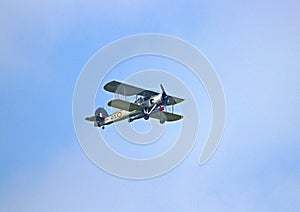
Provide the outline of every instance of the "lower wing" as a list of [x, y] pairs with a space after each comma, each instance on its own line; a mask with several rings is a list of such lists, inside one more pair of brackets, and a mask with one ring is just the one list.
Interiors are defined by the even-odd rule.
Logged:
[[122, 100], [116, 99], [118, 100], [112, 100], [109, 102], [108, 103], [109, 106], [119, 109], [129, 111], [129, 112], [131, 111], [138, 110], [142, 110], [142, 106], [138, 105], [134, 103], [129, 102]]
[[160, 111], [155, 113], [150, 114], [150, 115], [151, 118], [155, 118], [160, 120], [164, 118], [167, 121], [175, 121], [179, 120], [183, 118], [183, 116], [181, 115], [165, 112]]

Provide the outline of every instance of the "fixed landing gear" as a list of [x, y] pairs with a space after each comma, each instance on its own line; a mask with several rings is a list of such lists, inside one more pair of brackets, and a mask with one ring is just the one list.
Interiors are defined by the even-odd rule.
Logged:
[[142, 115], [138, 115], [134, 117], [128, 119], [128, 122], [133, 122], [135, 120], [143, 118], [146, 120], [148, 120], [150, 116], [149, 114], [140, 114]]
[[103, 127], [102, 125], [102, 129], [105, 129], [104, 125]]
[[145, 114], [144, 117], [145, 120], [148, 120], [149, 118], [149, 114]]
[[161, 118], [160, 120], [160, 124], [164, 124], [166, 120], [165, 118]]

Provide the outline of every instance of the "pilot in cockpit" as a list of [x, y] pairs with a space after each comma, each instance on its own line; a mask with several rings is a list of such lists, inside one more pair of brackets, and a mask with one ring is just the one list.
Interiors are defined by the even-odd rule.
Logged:
[[135, 102], [135, 103], [140, 104], [144, 101], [144, 98], [143, 97], [139, 97]]

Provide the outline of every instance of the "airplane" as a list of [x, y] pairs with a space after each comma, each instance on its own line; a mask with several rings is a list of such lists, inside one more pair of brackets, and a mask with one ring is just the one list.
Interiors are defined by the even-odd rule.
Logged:
[[[104, 86], [104, 90], [113, 93], [122, 95], [126, 97], [129, 96], [136, 96], [134, 102], [131, 102], [119, 99], [115, 99], [108, 102], [108, 106], [119, 109], [118, 111], [110, 115], [108, 114], [106, 110], [102, 107], [97, 108], [94, 116], [86, 117], [85, 120], [93, 122], [95, 127], [102, 127], [103, 130], [106, 124], [107, 125], [123, 120], [128, 119], [128, 122], [132, 122], [135, 120], [145, 118], [143, 119], [147, 120], [151, 117], [159, 120], [162, 125], [167, 121], [170, 122], [179, 120], [183, 118], [183, 116], [178, 114], [173, 114], [173, 106], [178, 103], [184, 101], [184, 99], [167, 95], [167, 94], [162, 84], [160, 85], [162, 92], [160, 93], [120, 82], [114, 80], [109, 82]], [[164, 111], [166, 106], [172, 106], [172, 113]]]

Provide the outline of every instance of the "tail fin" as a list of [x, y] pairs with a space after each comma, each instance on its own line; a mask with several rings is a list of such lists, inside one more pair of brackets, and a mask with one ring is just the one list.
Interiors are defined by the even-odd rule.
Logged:
[[108, 118], [108, 114], [107, 112], [104, 108], [100, 107], [96, 109], [95, 114], [96, 120], [94, 122], [94, 126], [99, 127], [104, 125], [104, 121], [107, 116]]
[[104, 108], [100, 107], [98, 108], [97, 108], [95, 112], [95, 116], [101, 118], [106, 119], [104, 118], [108, 117], [108, 113], [107, 112]]

